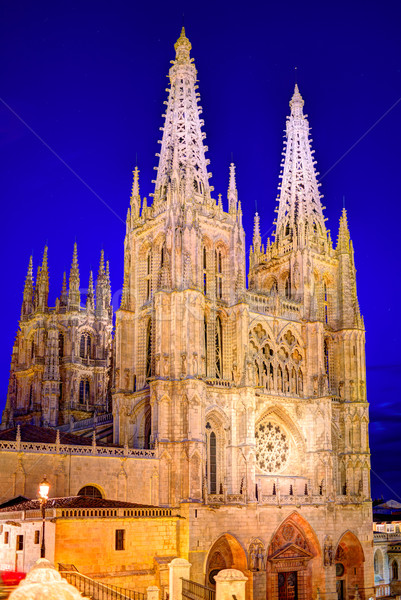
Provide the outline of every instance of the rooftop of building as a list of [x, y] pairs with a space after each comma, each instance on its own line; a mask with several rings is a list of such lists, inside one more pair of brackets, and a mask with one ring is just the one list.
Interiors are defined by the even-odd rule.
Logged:
[[[56, 443], [57, 437], [57, 431], [59, 434], [59, 440], [60, 444], [90, 446], [92, 442], [91, 438], [83, 437], [73, 433], [58, 432], [57, 429], [46, 427], [42, 427], [29, 424], [25, 424], [0, 431], [0, 441], [16, 441], [19, 429], [20, 442], [27, 442], [50, 443]], [[106, 443], [96, 441], [96, 445], [99, 446], [118, 447], [114, 444]]]
[[[71, 496], [67, 497], [49, 498], [46, 504], [46, 509], [69, 508], [109, 508], [156, 509], [156, 506], [108, 499], [85, 496]], [[39, 499], [30, 499], [11, 506], [0, 508], [0, 513], [4, 512], [8, 513], [13, 512], [33, 510], [40, 510], [40, 503]]]

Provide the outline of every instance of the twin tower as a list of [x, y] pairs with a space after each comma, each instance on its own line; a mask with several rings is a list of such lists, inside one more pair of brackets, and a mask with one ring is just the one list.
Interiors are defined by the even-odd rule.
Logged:
[[303, 99], [296, 85], [290, 103], [274, 239], [262, 241], [258, 213], [255, 217], [247, 283], [244, 232], [234, 164], [230, 164], [227, 207], [212, 198], [195, 67], [190, 55], [191, 45], [183, 29], [175, 47], [176, 55], [169, 72], [170, 83], [152, 204], [140, 198], [139, 171], [135, 170], [124, 245], [124, 275], [121, 305], [116, 313], [114, 340], [109, 269], [101, 257], [95, 292], [92, 273], [83, 303], [75, 246], [68, 288], [66, 278], [55, 307], [48, 307], [47, 249], [34, 286], [31, 261], [24, 291], [21, 319], [12, 357], [8, 398], [2, 428], [24, 423], [53, 427], [113, 412], [113, 443], [139, 448], [157, 448], [160, 456], [161, 503], [172, 505], [184, 500], [202, 502], [213, 496], [218, 502], [241, 495], [253, 502], [279, 493], [302, 496], [317, 495], [369, 498], [368, 409], [365, 386], [364, 326], [357, 299], [353, 250], [345, 210], [341, 215], [337, 243], [333, 244], [325, 223]]

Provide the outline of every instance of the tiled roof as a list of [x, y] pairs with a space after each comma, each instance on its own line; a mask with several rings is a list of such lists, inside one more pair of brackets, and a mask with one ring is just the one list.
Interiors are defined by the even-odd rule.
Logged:
[[[159, 508], [154, 506], [114, 500], [84, 496], [70, 496], [72, 497], [49, 498], [46, 504], [46, 508], [127, 508]], [[33, 499], [15, 505], [0, 509], [0, 513], [3, 512], [21, 511], [28, 510], [39, 510], [40, 506], [39, 499]]]
[[[27, 424], [20, 425], [21, 442], [55, 443], [56, 441], [57, 430], [53, 428], [43, 427]], [[60, 444], [73, 445], [83, 445], [90, 446], [92, 442], [88, 437], [84, 438], [76, 434], [59, 432]], [[7, 430], [0, 431], [0, 440], [11, 441], [16, 441], [17, 431], [17, 427], [6, 429]], [[116, 446], [113, 444], [107, 444], [99, 442], [95, 442], [97, 446]]]

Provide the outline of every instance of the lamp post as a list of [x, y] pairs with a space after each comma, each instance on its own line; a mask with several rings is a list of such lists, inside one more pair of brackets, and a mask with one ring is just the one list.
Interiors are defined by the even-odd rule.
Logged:
[[39, 499], [41, 508], [42, 520], [42, 534], [41, 549], [40, 554], [41, 558], [45, 558], [45, 510], [49, 492], [50, 486], [45, 476], [39, 486]]

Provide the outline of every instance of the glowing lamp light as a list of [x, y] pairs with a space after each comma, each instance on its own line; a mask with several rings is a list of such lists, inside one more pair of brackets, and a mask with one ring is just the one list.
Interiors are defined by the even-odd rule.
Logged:
[[49, 489], [50, 489], [50, 485], [45, 476], [42, 481], [39, 485], [39, 495], [41, 499], [46, 500], [48, 499]]

